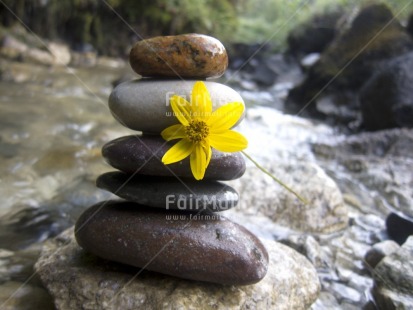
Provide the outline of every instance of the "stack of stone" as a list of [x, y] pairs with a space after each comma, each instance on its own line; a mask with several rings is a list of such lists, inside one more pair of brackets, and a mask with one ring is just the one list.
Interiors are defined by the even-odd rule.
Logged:
[[[89, 252], [106, 259], [186, 279], [233, 285], [244, 285], [258, 282], [266, 275], [268, 264], [268, 254], [261, 242], [246, 229], [217, 214], [238, 204], [239, 195], [234, 189], [218, 181], [238, 178], [245, 172], [245, 161], [240, 153], [221, 153], [214, 150], [203, 181], [194, 180], [190, 167], [189, 158], [166, 166], [160, 161], [164, 154], [176, 141], [165, 142], [160, 135], [162, 130], [179, 122], [173, 114], [169, 101], [169, 96], [176, 95], [189, 99], [195, 81], [222, 75], [229, 63], [224, 46], [217, 40], [204, 35], [190, 34], [178, 36], [159, 37], [138, 42], [131, 51], [130, 62], [133, 69], [144, 78], [119, 84], [113, 91], [109, 100], [110, 111], [121, 124], [142, 134], [122, 137], [108, 143], [103, 148], [103, 155], [109, 164], [120, 171], [103, 174], [97, 179], [97, 186], [113, 193], [125, 200], [119, 201], [107, 201], [94, 205], [84, 212], [77, 222], [75, 232], [79, 245]], [[224, 85], [208, 81], [206, 85], [215, 109], [229, 102], [243, 102], [238, 93]]]

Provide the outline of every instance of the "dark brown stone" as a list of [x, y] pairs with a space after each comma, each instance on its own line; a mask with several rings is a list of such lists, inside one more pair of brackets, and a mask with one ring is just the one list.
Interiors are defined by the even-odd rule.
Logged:
[[129, 59], [132, 69], [140, 75], [148, 77], [169, 77], [196, 78], [219, 77], [224, 73], [228, 65], [228, 57], [225, 49], [221, 42], [215, 38], [204, 35], [196, 34], [185, 34], [174, 36], [161, 36], [137, 42], [131, 50]]
[[266, 274], [268, 266], [268, 253], [260, 241], [246, 229], [214, 213], [203, 214], [187, 213], [176, 211], [165, 212], [159, 209], [147, 207], [131, 202], [106, 201], [95, 205], [85, 211], [76, 223], [75, 232], [76, 240], [82, 248], [102, 258], [186, 279], [232, 285], [246, 285], [256, 283], [262, 279]]
[[[164, 165], [161, 160], [166, 151], [175, 144], [178, 140], [167, 142], [160, 136], [154, 135], [147, 135], [137, 136], [127, 136], [116, 139], [103, 146], [102, 153], [107, 162], [113, 167], [129, 174], [138, 174], [160, 176], [174, 176], [194, 179], [190, 168], [189, 157], [179, 162], [168, 165]], [[204, 180], [231, 180], [241, 177], [244, 173], [246, 168], [244, 159], [241, 153], [224, 153], [213, 150], [212, 158], [208, 167], [207, 167]]]

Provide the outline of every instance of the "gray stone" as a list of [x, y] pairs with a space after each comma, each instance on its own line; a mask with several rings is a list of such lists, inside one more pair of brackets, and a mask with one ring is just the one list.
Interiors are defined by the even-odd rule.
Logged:
[[368, 130], [379, 130], [388, 128], [403, 127], [413, 127], [413, 91], [411, 87], [413, 80], [413, 52], [411, 52], [391, 60], [382, 70], [380, 70], [368, 80], [360, 91], [360, 104], [363, 120], [363, 127]]
[[[362, 214], [354, 218], [355, 225], [359, 226], [361, 228], [366, 231], [369, 231], [378, 232], [384, 229], [385, 229], [385, 222], [382, 218], [378, 216], [373, 214], [369, 214], [365, 215]], [[369, 242], [364, 242], [367, 243]]]
[[347, 284], [348, 286], [353, 288], [360, 292], [365, 292], [369, 290], [373, 285], [373, 280], [369, 275], [363, 276], [353, 272], [351, 272], [350, 275], [349, 280]]
[[70, 63], [71, 59], [71, 57], [70, 50], [68, 46], [64, 44], [53, 42], [48, 42], [47, 47], [54, 59], [55, 64], [59, 65], [66, 66]]
[[393, 253], [399, 249], [400, 247], [395, 241], [391, 240], [386, 240], [379, 243], [373, 245], [373, 247], [366, 253], [365, 257], [365, 261], [370, 267], [374, 268], [384, 257]]
[[334, 294], [339, 301], [344, 300], [351, 301], [349, 302], [356, 303], [360, 301], [362, 297], [360, 293], [356, 290], [344, 284], [340, 283], [334, 283], [331, 285], [331, 289]]
[[[33, 37], [34, 41], [26, 43], [8, 33], [1, 39], [0, 46], [0, 55], [1, 55], [7, 58], [18, 59], [33, 63], [37, 63], [47, 65], [60, 65], [65, 66], [69, 64], [71, 57], [69, 47], [61, 43], [51, 42], [46, 43], [47, 47], [47, 50], [37, 48], [32, 44], [38, 39]], [[31, 35], [26, 33], [23, 29], [22, 37], [26, 36], [30, 37]]]
[[326, 49], [337, 33], [336, 26], [337, 22], [342, 18], [344, 12], [340, 9], [336, 8], [335, 10], [330, 10], [313, 16], [309, 19], [302, 23], [294, 24], [294, 28], [288, 33], [287, 41], [289, 49], [289, 52], [297, 57], [311, 53], [319, 53]]
[[339, 304], [336, 299], [334, 295], [330, 293], [322, 291], [319, 296], [319, 297], [316, 302], [312, 305], [311, 309], [314, 310], [336, 310], [340, 309]]
[[35, 48], [29, 48], [22, 56], [22, 58], [24, 62], [29, 62], [37, 64], [48, 65], [53, 65], [55, 64], [55, 60], [52, 54], [51, 54], [47, 51]]
[[[288, 247], [273, 241], [265, 241], [265, 246], [269, 252], [270, 262], [268, 272], [265, 278], [257, 284], [246, 286], [225, 286], [199, 282], [194, 282], [149, 272], [142, 272], [138, 269], [130, 269], [126, 266], [98, 259], [84, 252], [76, 243], [73, 236], [73, 229], [69, 229], [56, 238], [46, 243], [42, 253], [35, 267], [43, 282], [55, 300], [56, 308], [60, 310], [79, 309], [85, 308], [92, 309], [212, 309], [220, 310], [253, 309], [275, 309], [285, 310], [294, 309], [301, 310], [308, 309], [318, 296], [320, 287], [318, 278], [314, 268], [304, 257]], [[209, 263], [214, 264], [214, 259]]]
[[352, 256], [352, 254], [348, 248], [345, 248], [345, 244], [342, 245], [343, 250], [339, 249], [335, 249], [336, 254], [335, 257], [334, 263], [334, 267], [338, 274], [342, 276], [346, 274], [347, 274], [348, 277], [351, 271], [357, 273], [361, 274], [365, 269], [365, 265], [362, 261], [357, 259]]
[[321, 250], [320, 245], [314, 237], [310, 235], [296, 235], [290, 234], [287, 238], [278, 240], [280, 242], [291, 247], [297, 251], [302, 254], [317, 268], [324, 268], [327, 266], [326, 262], [327, 260], [323, 254]]
[[[107, 143], [102, 150], [103, 156], [110, 165], [117, 169], [129, 174], [137, 174], [161, 176], [173, 176], [181, 178], [193, 178], [188, 157], [179, 162], [168, 165], [165, 165], [160, 161], [164, 154], [176, 143], [175, 141], [167, 142], [159, 136], [153, 136], [147, 135], [139, 136], [127, 136], [119, 138]], [[213, 150], [210, 163], [206, 170], [204, 180], [229, 180], [241, 177], [244, 173], [246, 168], [244, 159], [241, 153], [224, 153]]]
[[[313, 148], [322, 166], [331, 167], [328, 172], [338, 183], [343, 193], [349, 193], [353, 196], [358, 198], [361, 206], [361, 211], [365, 213], [380, 214], [386, 217], [389, 213], [389, 209], [400, 212], [409, 218], [413, 218], [413, 175], [411, 171], [412, 162], [411, 155], [413, 151], [413, 129], [394, 129], [380, 131], [372, 133], [363, 133], [350, 136], [328, 144], [317, 144]], [[348, 162], [358, 163], [358, 169], [349, 169]]]
[[386, 156], [409, 157], [413, 149], [413, 130], [405, 128], [406, 129], [393, 129], [374, 132], [366, 132], [348, 136], [343, 140], [340, 139], [333, 144], [315, 144], [313, 147], [313, 151], [318, 155], [325, 158], [332, 157], [347, 157], [352, 155], [363, 156], [373, 156], [382, 157]]
[[392, 254], [385, 257], [374, 269], [373, 275], [375, 283], [373, 290], [373, 295], [377, 304], [380, 309], [411, 309], [413, 304], [413, 235], [407, 239], [407, 240], [399, 249]]
[[196, 211], [202, 210], [217, 211], [224, 211], [236, 206], [239, 198], [238, 194], [234, 189], [229, 186], [219, 182], [205, 180], [201, 182], [198, 181], [180, 180], [174, 177], [165, 177], [138, 175], [133, 176], [120, 172], [110, 172], [102, 175], [97, 179], [96, 183], [98, 187], [109, 191], [124, 199], [148, 206], [165, 209], [172, 209]]
[[1, 39], [0, 46], [0, 55], [3, 57], [14, 59], [18, 58], [20, 56], [24, 53], [29, 49], [28, 45], [20, 41], [11, 35], [7, 34]]
[[244, 177], [238, 180], [228, 183], [240, 193], [240, 201], [237, 208], [247, 212], [264, 214], [277, 223], [297, 230], [306, 232], [329, 233], [344, 229], [348, 222], [348, 214], [340, 191], [334, 181], [316, 164], [306, 162], [291, 164], [285, 164], [278, 162], [266, 162], [266, 168], [286, 184], [290, 186], [308, 202], [307, 206], [292, 194], [279, 185], [257, 168], [248, 168]]
[[75, 235], [80, 246], [89, 252], [102, 258], [186, 279], [232, 285], [244, 285], [256, 283], [265, 276], [268, 266], [268, 253], [259, 240], [251, 233], [243, 227], [215, 213], [193, 213], [173, 211], [166, 212], [155, 208], [146, 207], [132, 202], [114, 201], [104, 201], [89, 208], [81, 215], [76, 224]]
[[[114, 117], [123, 125], [131, 129], [149, 133], [159, 133], [166, 128], [175, 124], [179, 124], [178, 120], [173, 114], [169, 99], [174, 95], [178, 95], [185, 98], [190, 102], [190, 96], [195, 80], [182, 81], [177, 80], [142, 79], [121, 83], [114, 89], [109, 98], [109, 108]], [[229, 87], [222, 84], [207, 81], [205, 84], [210, 94], [214, 110], [230, 102], [239, 102], [244, 103], [240, 95], [234, 90]]]
[[[321, 95], [333, 90], [338, 91], [341, 95], [348, 90], [358, 90], [381, 65], [387, 60], [413, 50], [413, 40], [406, 32], [389, 7], [382, 3], [378, 3], [363, 7], [356, 15], [348, 14], [353, 18], [350, 27], [334, 38], [330, 45], [322, 53], [319, 61], [309, 71], [304, 81], [298, 86], [289, 92], [289, 101], [285, 106], [292, 112], [299, 112], [305, 105], [307, 110], [316, 110], [314, 104], [306, 106], [309, 101], [313, 101]], [[375, 44], [367, 44], [373, 40]]]

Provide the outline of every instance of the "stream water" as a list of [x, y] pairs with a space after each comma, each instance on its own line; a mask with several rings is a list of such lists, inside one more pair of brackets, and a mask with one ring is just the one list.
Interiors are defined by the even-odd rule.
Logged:
[[[107, 107], [107, 99], [112, 89], [112, 82], [124, 75], [131, 76], [127, 66], [99, 66], [92, 69], [70, 69], [59, 67], [50, 68], [31, 64], [7, 62], [3, 61], [0, 65], [2, 80], [0, 84], [0, 198], [0, 308], [15, 309], [52, 308], [50, 299], [33, 272], [32, 266], [36, 260], [42, 242], [72, 225], [83, 210], [98, 201], [110, 198], [110, 194], [96, 188], [94, 184], [96, 177], [101, 173], [112, 170], [102, 159], [100, 149], [103, 144], [114, 138], [133, 133], [114, 121]], [[248, 152], [263, 164], [269, 157], [273, 158], [315, 161], [311, 144], [338, 140], [341, 136], [334, 128], [298, 117], [285, 115], [268, 104], [281, 86], [271, 94], [266, 92], [241, 92], [247, 102], [248, 110], [246, 119], [239, 128], [250, 140]], [[366, 301], [366, 296], [352, 301], [350, 295], [348, 305], [356, 307]], [[329, 297], [325, 291], [323, 297], [329, 302]], [[333, 171], [336, 163], [329, 162]], [[324, 308], [321, 301], [317, 309]], [[29, 279], [28, 285], [20, 286]], [[324, 241], [327, 250], [329, 241]], [[366, 287], [372, 283], [367, 280]]]

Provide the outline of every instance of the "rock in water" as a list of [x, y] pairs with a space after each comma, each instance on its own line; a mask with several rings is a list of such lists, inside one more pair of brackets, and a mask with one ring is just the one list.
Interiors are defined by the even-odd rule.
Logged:
[[186, 279], [232, 285], [245, 285], [259, 282], [266, 274], [268, 266], [268, 253], [260, 241], [252, 234], [244, 228], [214, 213], [207, 213], [201, 214], [172, 211], [166, 215], [163, 211], [129, 202], [105, 201], [91, 207], [84, 212], [76, 223], [75, 235], [79, 245], [89, 252], [106, 259]]
[[257, 167], [250, 167], [246, 172], [246, 177], [228, 183], [239, 191], [241, 198], [236, 208], [250, 214], [263, 214], [282, 226], [309, 233], [332, 233], [344, 229], [348, 224], [348, 210], [344, 203], [342, 195], [336, 183], [317, 164], [308, 162], [289, 162], [267, 160], [266, 165], [270, 167], [269, 171], [281, 179], [286, 184], [294, 184], [294, 190], [307, 200], [308, 204], [304, 205], [301, 201], [282, 187], [274, 186], [272, 180], [266, 176]]
[[273, 241], [264, 240], [264, 244], [269, 252], [270, 261], [267, 275], [258, 284], [243, 286], [226, 286], [203, 282], [190, 281], [147, 271], [142, 272], [138, 269], [100, 259], [84, 251], [76, 244], [72, 228], [60, 234], [57, 238], [49, 240], [45, 243], [39, 259], [35, 266], [36, 271], [54, 299], [57, 309], [73, 310], [81, 309], [132, 310], [141, 309], [147, 310], [162, 309], [213, 309], [217, 310], [238, 309], [269, 309], [286, 310], [295, 309], [300, 310], [309, 309], [311, 305], [317, 298], [320, 288], [319, 279], [315, 269], [305, 257], [288, 247]]
[[[291, 112], [298, 112], [306, 105], [308, 101], [312, 101], [328, 90], [335, 90], [343, 93], [344, 90], [358, 90], [384, 62], [391, 58], [399, 56], [413, 50], [413, 41], [403, 28], [388, 6], [382, 3], [378, 3], [364, 7], [352, 20], [351, 25], [339, 35], [337, 35], [321, 55], [320, 59], [310, 70], [304, 81], [289, 92], [288, 100], [286, 107]], [[306, 108], [314, 107], [317, 105], [311, 105]]]
[[153, 77], [202, 78], [213, 77], [219, 77], [224, 73], [228, 65], [228, 57], [225, 49], [221, 42], [215, 38], [204, 35], [196, 34], [186, 34], [174, 36], [162, 36], [140, 41], [135, 44], [130, 53], [130, 63], [133, 70], [142, 76]]
[[142, 205], [170, 210], [176, 209], [181, 210], [197, 211], [201, 210], [218, 211], [224, 211], [236, 206], [240, 195], [231, 187], [225, 184], [218, 182], [205, 180], [201, 182], [197, 181], [187, 180], [182, 181], [174, 177], [163, 177], [139, 175], [132, 176], [121, 172], [110, 172], [102, 175], [96, 181], [98, 187], [109, 191], [126, 200], [136, 202]]
[[[170, 98], [174, 95], [178, 95], [190, 101], [190, 96], [194, 85], [196, 81], [165, 80], [143, 79], [125, 82], [120, 84], [114, 89], [109, 98], [109, 108], [114, 117], [123, 125], [131, 129], [151, 133], [158, 134], [167, 127], [179, 123], [178, 119], [174, 115], [170, 103]], [[226, 104], [232, 102], [244, 102], [240, 95], [233, 89], [223, 84], [212, 82], [204, 82], [210, 94], [213, 107], [213, 111]], [[242, 115], [238, 123], [242, 121], [244, 115]]]
[[400, 247], [395, 241], [391, 240], [384, 240], [384, 241], [374, 244], [372, 248], [365, 254], [364, 260], [369, 266], [373, 268], [376, 267], [379, 262], [385, 257], [392, 254], [397, 251]]
[[361, 89], [359, 98], [361, 110], [363, 118], [363, 127], [368, 130], [379, 130], [398, 127], [413, 127], [413, 90], [411, 86], [413, 82], [413, 51], [391, 60], [381, 69], [376, 72]]
[[[127, 136], [116, 139], [103, 146], [102, 153], [107, 162], [113, 167], [129, 174], [136, 174], [160, 176], [173, 176], [194, 179], [190, 168], [189, 157], [179, 162], [165, 166], [161, 161], [161, 159], [168, 149], [176, 143], [176, 141], [166, 142], [159, 136], [153, 136], [147, 135], [137, 136]], [[230, 180], [238, 178], [242, 176], [246, 169], [245, 161], [241, 153], [224, 153], [213, 150], [212, 157], [205, 174], [204, 180]]]
[[413, 235], [406, 240], [406, 241], [398, 250], [387, 256], [374, 268], [373, 275], [375, 282], [372, 292], [377, 305], [380, 305], [380, 309], [412, 309], [413, 301]]

